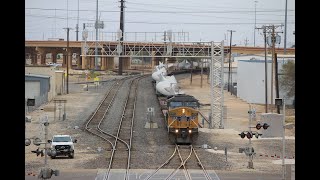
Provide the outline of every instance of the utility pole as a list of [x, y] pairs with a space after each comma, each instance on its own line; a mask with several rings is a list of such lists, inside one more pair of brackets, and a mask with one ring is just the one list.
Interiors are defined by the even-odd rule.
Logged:
[[266, 31], [266, 26], [262, 26], [261, 28], [255, 28], [259, 30], [259, 29], [263, 29], [264, 38], [264, 42], [265, 56], [265, 113], [269, 112], [268, 111], [268, 92], [267, 77], [267, 40], [266, 33], [267, 29]]
[[271, 107], [271, 112], [273, 112], [273, 99], [274, 83], [274, 61], [275, 45], [275, 39], [274, 41], [275, 37], [274, 35], [275, 31], [275, 28], [273, 24], [272, 27], [271, 41], [272, 47], [272, 61], [271, 65], [272, 63], [271, 70], [271, 105], [270, 109]]
[[[268, 40], [272, 40], [270, 42], [268, 41], [268, 45], [271, 46], [272, 50], [272, 60], [271, 79], [271, 105], [273, 102], [273, 93], [274, 87], [273, 83], [274, 75], [274, 57], [275, 47], [275, 43], [280, 43], [280, 36], [276, 35], [278, 36], [276, 38], [275, 33], [283, 33], [281, 32], [275, 32], [275, 28], [276, 28], [282, 25], [280, 25], [274, 26], [276, 25], [270, 25], [268, 26], [264, 25], [260, 28], [255, 28], [258, 29], [263, 29], [265, 44], [265, 91], [266, 101], [265, 99], [266, 105], [266, 109], [265, 111], [267, 114], [268, 110], [268, 97], [267, 74], [267, 35], [265, 34], [271, 34], [271, 38], [269, 39]], [[270, 108], [272, 109], [271, 106]]]
[[[204, 60], [200, 59], [201, 65], [201, 87], [202, 89], [203, 79], [203, 61]], [[199, 65], [200, 65], [200, 64], [199, 63]]]
[[232, 32], [236, 32], [232, 30], [228, 30], [230, 33], [230, 49], [229, 47], [230, 51], [229, 58], [229, 63], [228, 78], [228, 92], [230, 92], [230, 87], [231, 73], [230, 75], [231, 67], [231, 60], [232, 50], [231, 52], [232, 46]]
[[286, 0], [285, 7], [285, 25], [284, 40], [284, 54], [286, 54], [286, 42], [287, 28], [287, 0]]
[[96, 2], [96, 24], [95, 22], [96, 35], [95, 50], [95, 70], [97, 70], [98, 58], [97, 60], [98, 56], [97, 58], [98, 54], [97, 46], [98, 36], [98, 0]]
[[78, 37], [79, 27], [79, 0], [78, 1], [78, 11], [77, 18], [76, 31], [76, 41], [78, 41]]
[[256, 43], [255, 39], [255, 36], [256, 32], [255, 34], [256, 24], [256, 5], [258, 1], [254, 1], [255, 3], [255, 23], [254, 27], [255, 25], [254, 30], [254, 48], [255, 46], [255, 41]]
[[70, 0], [67, 0], [67, 27], [69, 27], [68, 24], [68, 1]]
[[266, 32], [266, 28], [267, 27], [263, 26], [264, 38], [265, 54], [265, 113], [269, 112], [268, 111], [268, 87], [267, 83], [268, 85], [267, 81], [268, 77], [267, 79], [267, 43]]
[[[277, 57], [277, 53], [274, 54], [275, 58], [275, 79], [276, 93], [276, 99], [280, 98], [279, 97], [279, 90], [278, 75], [278, 64]], [[277, 106], [277, 113], [280, 114], [280, 106]]]
[[68, 28], [63, 28], [66, 29], [67, 29], [67, 48], [66, 50], [67, 54], [66, 59], [67, 63], [66, 61], [67, 65], [67, 75], [66, 82], [67, 80], [66, 84], [67, 90], [67, 95], [69, 92], [69, 86], [68, 88], [69, 80], [69, 34], [70, 28], [66, 27]]
[[[120, 46], [123, 47], [124, 33], [124, 7], [125, 9], [124, 4], [124, 0], [119, 1], [121, 2], [120, 11], [120, 25], [121, 35], [120, 42]], [[122, 51], [119, 55], [119, 62], [118, 75], [122, 75], [122, 65], [123, 57], [121, 57], [121, 56], [123, 52]]]
[[249, 40], [248, 41], [247, 36], [245, 40], [244, 39], [245, 45], [246, 48]]
[[[272, 77], [271, 82], [271, 101], [272, 107], [271, 105], [271, 110], [273, 113], [273, 99], [274, 101], [273, 96], [274, 87], [275, 71], [276, 73], [275, 69], [276, 65], [275, 64], [275, 43], [280, 44], [280, 37], [279, 35], [275, 36], [276, 34], [274, 33], [283, 33], [281, 32], [275, 32], [275, 27], [276, 29], [275, 25], [273, 25], [271, 26], [272, 30], [271, 38], [272, 50], [272, 64], [271, 79]], [[280, 26], [282, 26], [281, 24]], [[278, 25], [277, 27], [279, 27]]]

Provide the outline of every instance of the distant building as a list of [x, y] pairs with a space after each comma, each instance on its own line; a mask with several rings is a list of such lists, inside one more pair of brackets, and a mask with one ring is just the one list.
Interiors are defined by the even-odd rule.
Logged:
[[43, 66], [27, 66], [29, 67], [25, 67], [25, 102], [26, 100], [26, 103], [28, 98], [33, 99], [35, 99], [35, 106], [28, 109], [28, 111], [31, 111], [43, 104], [49, 102], [58, 95], [66, 94], [65, 93], [65, 75], [64, 71], [58, 70], [50, 66], [51, 67]]

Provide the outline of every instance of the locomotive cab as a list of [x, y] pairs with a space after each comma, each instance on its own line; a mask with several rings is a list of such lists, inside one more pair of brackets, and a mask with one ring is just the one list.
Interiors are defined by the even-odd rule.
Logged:
[[199, 103], [197, 99], [192, 96], [186, 95], [180, 95], [169, 98], [167, 102], [168, 109], [168, 113], [166, 118], [169, 135], [171, 141], [175, 143], [183, 144], [185, 143], [189, 144], [196, 140], [198, 133], [198, 115]]

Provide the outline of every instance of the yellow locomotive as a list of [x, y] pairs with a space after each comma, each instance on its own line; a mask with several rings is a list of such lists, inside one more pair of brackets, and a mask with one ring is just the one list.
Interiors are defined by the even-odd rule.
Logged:
[[170, 140], [175, 143], [184, 144], [189, 144], [197, 140], [198, 135], [199, 121], [198, 123], [199, 104], [198, 100], [192, 96], [188, 95], [176, 95], [168, 98], [166, 103], [167, 105], [167, 110], [165, 114], [165, 119], [168, 130]]

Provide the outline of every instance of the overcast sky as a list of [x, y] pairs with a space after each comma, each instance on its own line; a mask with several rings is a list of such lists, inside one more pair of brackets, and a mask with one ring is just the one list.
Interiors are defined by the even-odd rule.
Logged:
[[[197, 41], [209, 42], [210, 41], [220, 41], [224, 40], [226, 45], [229, 45], [230, 33], [228, 30], [234, 30], [232, 37], [232, 44], [236, 44], [243, 47], [247, 41], [247, 46], [253, 46], [254, 42], [254, 28], [256, 19], [256, 27], [273, 24], [280, 25], [285, 23], [285, 4], [286, 0], [257, 0], [256, 4], [254, 0], [147, 0], [126, 0], [125, 5], [125, 32], [160, 32], [156, 35], [147, 35], [135, 34], [128, 35], [128, 40], [132, 40], [136, 37], [142, 39], [148, 36], [147, 40], [155, 40], [160, 41], [160, 33], [169, 30], [173, 32], [185, 32], [185, 37], [175, 35], [176, 41], [182, 40]], [[48, 40], [48, 38], [66, 38], [67, 33], [63, 28], [68, 27], [72, 28], [70, 32], [70, 40], [76, 40], [76, 27], [79, 11], [79, 40], [82, 40], [83, 23], [87, 23], [88, 26], [96, 21], [96, 0], [25, 0], [25, 36], [26, 40]], [[111, 40], [111, 32], [115, 32], [119, 29], [120, 13], [120, 2], [117, 0], [98, 0], [98, 6], [99, 16], [100, 20], [104, 22], [104, 29], [99, 30], [100, 34], [99, 39], [107, 40]], [[291, 47], [295, 42], [293, 32], [295, 29], [295, 4], [294, 0], [287, 0], [288, 4], [287, 19], [287, 47]], [[262, 30], [256, 31], [256, 46], [263, 46], [263, 39]], [[95, 38], [94, 33], [94, 27], [87, 27], [89, 34], [89, 38]], [[284, 33], [280, 33], [281, 39], [281, 44], [276, 47], [283, 47], [283, 43]], [[279, 32], [284, 32], [284, 26], [276, 29]]]

